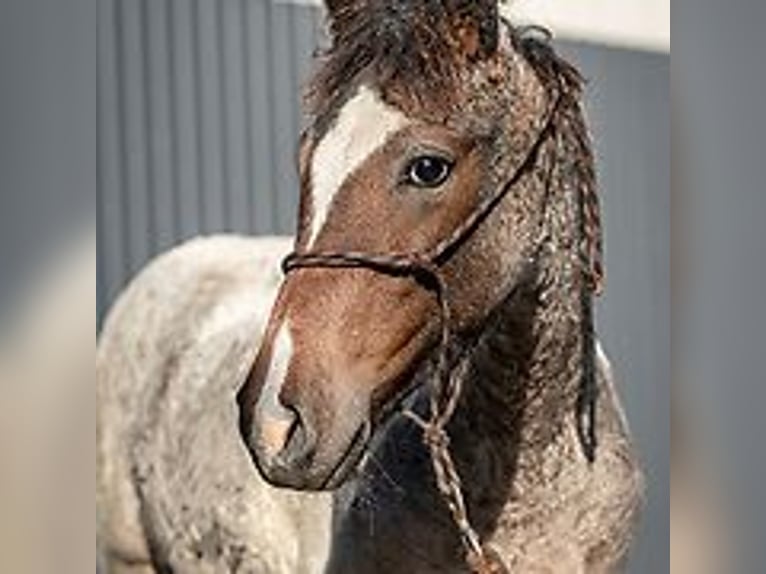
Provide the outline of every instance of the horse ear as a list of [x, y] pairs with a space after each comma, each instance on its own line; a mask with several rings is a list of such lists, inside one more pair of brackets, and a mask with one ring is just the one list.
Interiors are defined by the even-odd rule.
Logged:
[[348, 33], [358, 32], [360, 21], [379, 27], [386, 33], [403, 30], [428, 29], [431, 34], [439, 34], [450, 37], [451, 43], [468, 57], [481, 57], [490, 55], [495, 52], [498, 44], [499, 17], [498, 0], [324, 0], [329, 18], [329, 29], [334, 41]]
[[444, 5], [450, 20], [449, 25], [460, 45], [460, 49], [471, 58], [490, 56], [496, 51], [499, 39], [499, 10], [497, 0], [445, 0]]

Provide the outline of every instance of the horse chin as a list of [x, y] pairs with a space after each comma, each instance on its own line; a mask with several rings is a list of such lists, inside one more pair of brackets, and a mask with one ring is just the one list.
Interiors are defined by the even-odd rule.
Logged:
[[272, 486], [302, 491], [331, 491], [337, 489], [350, 479], [357, 470], [370, 440], [371, 432], [371, 426], [369, 422], [364, 422], [354, 433], [347, 446], [336, 458], [329, 453], [317, 453], [304, 465], [290, 466], [274, 463], [266, 465], [256, 454], [252, 456], [262, 478]]
[[[325, 479], [318, 487], [306, 487], [312, 490], [334, 490], [342, 486], [356, 474], [363, 466], [364, 456], [374, 435], [399, 413], [403, 404], [420, 386], [418, 381], [414, 380], [408, 384], [401, 384], [393, 385], [400, 389], [383, 404], [382, 408], [374, 409], [369, 419], [359, 426], [348, 446]], [[405, 380], [413, 379], [409, 370], [400, 377], [399, 383]]]
[[347, 449], [318, 490], [334, 490], [338, 488], [348, 481], [355, 473], [360, 468], [362, 459], [371, 437], [370, 424], [366, 423], [357, 430], [352, 441]]

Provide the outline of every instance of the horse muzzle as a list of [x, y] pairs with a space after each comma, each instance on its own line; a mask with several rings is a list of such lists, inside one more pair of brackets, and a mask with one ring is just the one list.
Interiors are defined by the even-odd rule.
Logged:
[[246, 387], [238, 395], [240, 418], [240, 432], [251, 458], [264, 479], [274, 486], [303, 490], [332, 490], [344, 483], [357, 467], [370, 437], [370, 425], [366, 410], [362, 413], [347, 407], [341, 419], [332, 424], [321, 424], [311, 413], [292, 405], [254, 405], [248, 400]]

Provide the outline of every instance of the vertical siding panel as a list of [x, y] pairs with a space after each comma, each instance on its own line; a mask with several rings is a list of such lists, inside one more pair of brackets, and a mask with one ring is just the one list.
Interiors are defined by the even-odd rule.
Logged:
[[244, 0], [246, 11], [246, 83], [248, 98], [248, 116], [247, 120], [249, 148], [249, 160], [251, 167], [251, 193], [254, 200], [252, 232], [264, 234], [276, 232], [276, 225], [274, 215], [276, 211], [275, 201], [277, 189], [274, 174], [274, 118], [272, 112], [272, 90], [270, 74], [271, 64], [271, 0]]
[[148, 217], [149, 205], [147, 189], [148, 178], [145, 124], [146, 106], [144, 88], [144, 73], [142, 3], [135, 1], [122, 1], [118, 3], [122, 23], [122, 61], [124, 77], [122, 88], [124, 97], [123, 120], [125, 164], [127, 171], [125, 175], [127, 216], [129, 268], [130, 273], [135, 273], [149, 257], [151, 231]]
[[309, 57], [316, 40], [319, 9], [304, 5], [280, 4], [265, 0], [103, 0], [99, 8], [99, 100], [98, 199], [100, 248], [99, 291], [105, 302], [110, 304], [117, 292], [150, 257], [197, 234], [228, 230], [256, 234], [293, 232], [298, 195], [297, 136], [302, 124], [299, 94], [308, 74]]
[[223, 73], [223, 92], [226, 96], [223, 100], [225, 165], [228, 211], [226, 215], [228, 229], [242, 233], [250, 232], [250, 216], [249, 187], [247, 167], [247, 148], [245, 118], [245, 99], [242, 26], [243, 16], [240, 0], [226, 0], [223, 4], [224, 9], [223, 13], [221, 33], [223, 48], [221, 52], [221, 65]]
[[179, 236], [176, 240], [183, 240], [198, 234], [201, 220], [200, 193], [200, 183], [198, 177], [198, 151], [197, 99], [195, 74], [194, 17], [194, 0], [172, 0], [170, 6], [171, 22], [172, 80], [172, 99], [175, 147], [175, 179], [177, 183], [176, 196], [176, 217], [179, 223]]
[[271, 16], [271, 73], [270, 84], [272, 91], [272, 115], [274, 119], [274, 158], [276, 205], [275, 216], [276, 230], [281, 233], [293, 233], [295, 214], [294, 206], [298, 188], [296, 162], [296, 147], [298, 127], [295, 122], [296, 87], [293, 69], [291, 22], [291, 5], [273, 4]]
[[153, 223], [156, 242], [153, 247], [154, 251], [162, 251], [174, 244], [177, 235], [174, 208], [173, 155], [172, 127], [169, 95], [170, 91], [170, 72], [168, 46], [168, 3], [174, 0], [149, 0], [146, 5], [146, 25], [148, 29], [147, 60], [149, 71], [148, 77], [149, 113], [149, 149], [152, 184], [150, 188], [153, 193], [152, 201]]
[[250, 0], [237, 0], [240, 5], [240, 44], [242, 85], [243, 115], [241, 119], [243, 132], [243, 159], [245, 171], [245, 208], [247, 215], [247, 230], [249, 234], [255, 232], [255, 210], [256, 196], [255, 177], [253, 161], [252, 112], [250, 67], [249, 40], [248, 4]]
[[156, 211], [158, 199], [155, 178], [155, 158], [153, 153], [152, 114], [152, 98], [150, 41], [149, 16], [150, 0], [133, 0], [140, 4], [140, 19], [141, 33], [140, 38], [142, 59], [141, 66], [142, 84], [142, 111], [144, 146], [146, 166], [145, 186], [146, 194], [146, 207], [144, 213], [146, 220], [148, 250], [144, 260], [138, 262], [140, 268], [146, 260], [150, 259], [157, 251]]
[[294, 54], [293, 63], [295, 75], [295, 82], [297, 87], [295, 104], [296, 124], [301, 131], [306, 127], [306, 116], [303, 112], [302, 99], [306, 92], [307, 84], [310, 78], [312, 56], [316, 43], [316, 9], [296, 5], [293, 9], [293, 34]]
[[106, 302], [111, 301], [124, 280], [125, 247], [122, 241], [123, 229], [121, 170], [120, 128], [119, 119], [120, 80], [118, 72], [116, 42], [118, 24], [113, 0], [103, 0], [98, 9], [98, 53], [97, 114], [98, 120], [97, 173], [98, 189], [97, 193], [99, 246], [98, 251], [98, 267], [102, 280], [101, 291]]
[[197, 0], [196, 9], [197, 90], [199, 95], [198, 119], [200, 127], [199, 153], [200, 177], [202, 188], [202, 231], [208, 233], [224, 229], [225, 196], [222, 160], [222, 146], [220, 88], [221, 75], [219, 66], [218, 17], [218, 3], [210, 0]]

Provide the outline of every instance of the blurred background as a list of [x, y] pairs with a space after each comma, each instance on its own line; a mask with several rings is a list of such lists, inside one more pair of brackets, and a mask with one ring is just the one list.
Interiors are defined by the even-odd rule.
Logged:
[[[292, 234], [297, 211], [298, 187], [296, 168], [297, 137], [303, 123], [299, 96], [310, 71], [312, 53], [323, 39], [320, 3], [259, 0], [102, 0], [99, 5], [98, 90], [98, 304], [99, 318], [128, 279], [154, 255], [193, 236], [224, 231], [248, 234]], [[607, 289], [598, 309], [600, 335], [618, 373], [620, 388], [648, 481], [647, 503], [630, 565], [633, 573], [662, 572], [668, 568], [670, 319], [670, 139], [669, 8], [665, 1], [582, 2], [513, 2], [504, 8], [512, 21], [542, 23], [555, 31], [561, 49], [587, 77], [587, 107], [596, 147], [605, 222]]]
[[[97, 327], [121, 287], [155, 254], [196, 235], [224, 231], [264, 234], [292, 232], [296, 203], [295, 142], [301, 123], [299, 88], [309, 72], [309, 56], [322, 35], [318, 3], [257, 0], [0, 0], [0, 510], [0, 572], [84, 572], [92, 565], [92, 514], [76, 512], [92, 503], [92, 398], [93, 300]], [[674, 0], [673, 7], [674, 59], [670, 60], [670, 8], [668, 0], [517, 0], [505, 8], [514, 21], [542, 23], [553, 29], [560, 47], [588, 78], [587, 107], [597, 152], [606, 229], [607, 289], [597, 309], [601, 337], [616, 367], [625, 404], [648, 479], [647, 504], [628, 570], [636, 573], [675, 572], [762, 572], [766, 510], [762, 408], [766, 401], [763, 366], [766, 307], [763, 303], [766, 196], [763, 183], [764, 69], [760, 40], [766, 5], [753, 1]], [[671, 377], [673, 401], [673, 446], [670, 439]]]
[[0, 0], [0, 573], [80, 574], [94, 569], [95, 412], [93, 359], [95, 342], [96, 208], [96, 0]]

